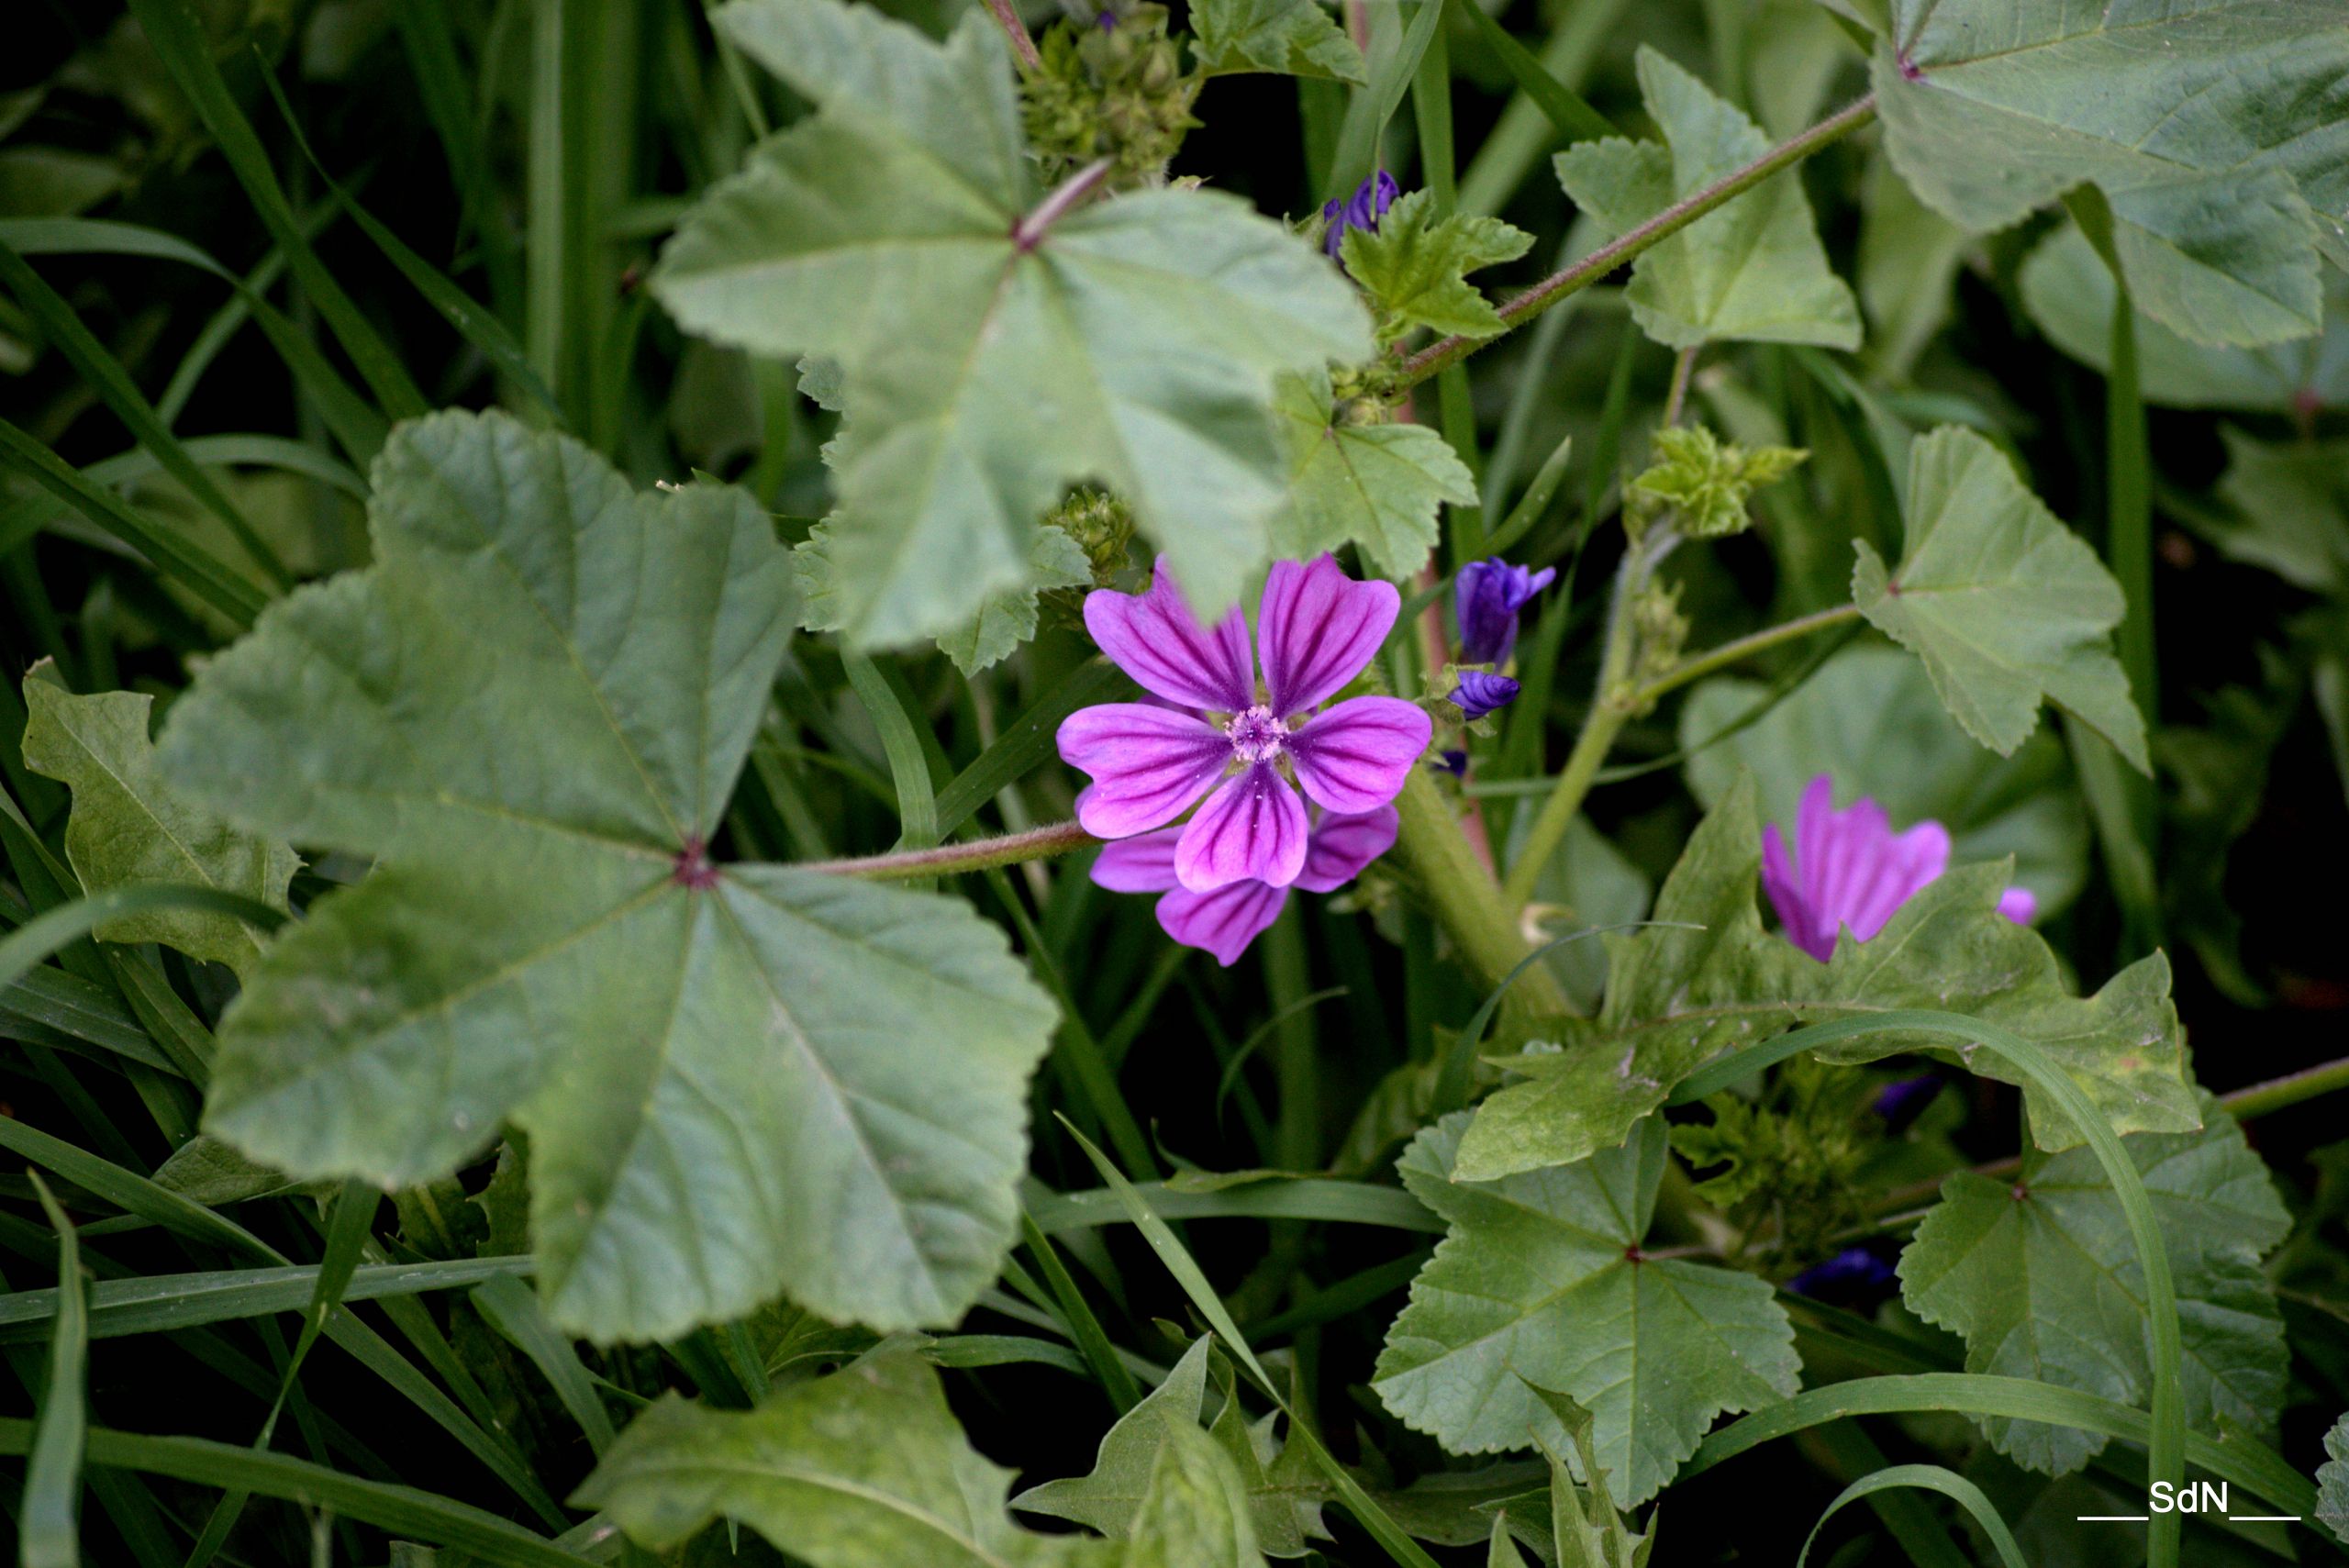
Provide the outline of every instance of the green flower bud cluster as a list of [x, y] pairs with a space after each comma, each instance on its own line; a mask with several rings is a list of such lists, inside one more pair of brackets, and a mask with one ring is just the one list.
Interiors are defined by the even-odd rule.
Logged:
[[1091, 566], [1094, 587], [1112, 586], [1129, 563], [1130, 549], [1136, 527], [1130, 507], [1119, 497], [1097, 489], [1077, 488], [1044, 518], [1045, 523], [1065, 530], [1085, 552]]
[[1390, 423], [1391, 410], [1400, 406], [1406, 393], [1397, 385], [1395, 361], [1383, 358], [1367, 365], [1330, 367], [1334, 407], [1339, 411], [1333, 422], [1356, 425]]
[[[1680, 585], [1675, 583], [1668, 586], [1651, 582], [1630, 606], [1634, 622], [1637, 652], [1633, 663], [1633, 684], [1641, 688], [1675, 668], [1687, 643], [1691, 622], [1679, 607]], [[1653, 706], [1650, 703], [1641, 705], [1640, 713]]]
[[1067, 533], [1086, 557], [1092, 581], [1085, 586], [1051, 590], [1041, 596], [1043, 606], [1056, 622], [1073, 627], [1083, 626], [1083, 599], [1093, 588], [1125, 587], [1136, 525], [1130, 506], [1119, 497], [1097, 489], [1080, 487], [1073, 491], [1042, 519], [1043, 526], [1057, 528]]
[[1168, 33], [1165, 7], [1147, 3], [1133, 6], [1108, 28], [1061, 19], [1046, 30], [1038, 43], [1042, 63], [1022, 81], [1027, 135], [1050, 183], [1100, 158], [1112, 161], [1108, 183], [1114, 188], [1159, 181], [1187, 131], [1198, 123], [1190, 113], [1202, 79], [1184, 69], [1181, 45]]
[[1733, 1253], [1768, 1246], [1777, 1267], [1787, 1273], [1831, 1251], [1830, 1238], [1859, 1218], [1854, 1196], [1871, 1146], [1861, 1135], [1863, 1111], [1876, 1086], [1866, 1076], [1803, 1058], [1784, 1069], [1765, 1103], [1756, 1104], [1725, 1093], [1706, 1098], [1713, 1122], [1675, 1124], [1669, 1132], [1673, 1149], [1699, 1174], [1695, 1192], [1724, 1213], [1740, 1235]]

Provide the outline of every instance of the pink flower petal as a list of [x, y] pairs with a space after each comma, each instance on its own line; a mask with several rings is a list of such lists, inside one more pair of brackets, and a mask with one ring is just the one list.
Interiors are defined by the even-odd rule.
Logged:
[[1327, 553], [1308, 563], [1278, 562], [1272, 568], [1259, 608], [1258, 642], [1272, 712], [1284, 718], [1325, 702], [1360, 673], [1376, 653], [1395, 622], [1401, 602], [1396, 585], [1383, 581], [1355, 582], [1348, 577]]
[[1191, 708], [1236, 712], [1253, 704], [1254, 684], [1244, 617], [1235, 606], [1211, 631], [1201, 629], [1163, 560], [1155, 566], [1152, 588], [1138, 596], [1104, 589], [1088, 594], [1083, 606], [1087, 630], [1109, 659], [1152, 695]]
[[1815, 839], [1807, 831], [1799, 842], [1799, 861], [1806, 899], [1820, 927], [1831, 935], [1838, 929], [1844, 912], [1852, 906], [1866, 878], [1874, 873], [1876, 855], [1882, 842], [1890, 837], [1889, 822], [1872, 800], [1863, 798], [1846, 809], [1828, 812], [1823, 831]]
[[1107, 844], [1096, 859], [1089, 874], [1094, 884], [1112, 891], [1125, 893], [1163, 893], [1181, 885], [1174, 869], [1174, 847], [1180, 836], [1180, 828], [1166, 828]]
[[1831, 958], [1842, 932], [1848, 929], [1855, 941], [1864, 942], [1877, 935], [1909, 899], [1943, 874], [1949, 862], [1952, 840], [1942, 824], [1929, 819], [1896, 835], [1882, 806], [1867, 796], [1839, 811], [1832, 806], [1832, 779], [1824, 773], [1811, 780], [1798, 810], [1798, 842], [1791, 850], [1775, 824], [1765, 826], [1761, 880], [1781, 918], [1787, 940], [1822, 962]]
[[1230, 967], [1257, 936], [1275, 920], [1287, 901], [1288, 890], [1254, 881], [1239, 881], [1205, 894], [1178, 889], [1159, 899], [1155, 916], [1167, 934], [1180, 943], [1211, 952], [1223, 967]]
[[2034, 920], [2038, 910], [2038, 901], [2035, 895], [2030, 889], [2020, 886], [2010, 886], [2002, 893], [1997, 907], [1999, 914], [2017, 924], [2028, 926]]
[[1398, 834], [1398, 815], [1391, 805], [1364, 814], [1326, 814], [1309, 833], [1306, 864], [1294, 884], [1304, 891], [1325, 894], [1343, 886], [1393, 846]]
[[1922, 821], [1901, 834], [1893, 835], [1882, 825], [1882, 813], [1876, 809], [1876, 842], [1862, 849], [1870, 868], [1836, 913], [1856, 940], [1865, 941], [1880, 932], [1901, 906], [1946, 870], [1951, 849], [1949, 832], [1937, 821]]
[[1174, 864], [1183, 887], [1194, 892], [1208, 892], [1237, 881], [1252, 879], [1284, 888], [1296, 880], [1304, 864], [1308, 827], [1302, 801], [1268, 762], [1257, 762], [1216, 790], [1183, 829]]
[[1396, 697], [1364, 696], [1346, 700], [1310, 718], [1286, 740], [1300, 785], [1310, 798], [1333, 813], [1354, 814], [1374, 810], [1393, 801], [1431, 739], [1431, 719], [1423, 709]]
[[1077, 710], [1062, 722], [1056, 740], [1063, 761], [1094, 777], [1094, 784], [1078, 794], [1077, 813], [1080, 825], [1097, 837], [1119, 840], [1168, 823], [1197, 799], [1220, 773], [1231, 751], [1224, 735], [1193, 715], [1141, 704], [1106, 704]]
[[1782, 923], [1787, 941], [1822, 962], [1831, 956], [1833, 945], [1831, 933], [1822, 944], [1808, 905], [1803, 901], [1792, 860], [1776, 823], [1764, 826], [1762, 884]]
[[1806, 788], [1798, 807], [1793, 854], [1798, 887], [1807, 903], [1815, 906], [1817, 878], [1813, 862], [1823, 857], [1831, 829], [1833, 787], [1831, 775], [1822, 773], [1815, 777]]

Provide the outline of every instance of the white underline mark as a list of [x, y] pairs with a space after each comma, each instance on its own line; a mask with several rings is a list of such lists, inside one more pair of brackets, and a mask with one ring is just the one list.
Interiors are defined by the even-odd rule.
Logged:
[[2076, 1516], [2076, 1522], [2149, 1522], [2150, 1516], [2137, 1515], [2133, 1516]]
[[2301, 1516], [2228, 1516], [2230, 1522], [2299, 1522]]

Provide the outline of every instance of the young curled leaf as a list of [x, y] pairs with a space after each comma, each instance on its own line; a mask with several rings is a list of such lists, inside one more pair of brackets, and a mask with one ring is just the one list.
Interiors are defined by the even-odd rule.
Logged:
[[1469, 272], [1523, 255], [1533, 237], [1495, 217], [1454, 213], [1438, 217], [1432, 193], [1419, 189], [1396, 199], [1373, 228], [1349, 228], [1341, 244], [1347, 272], [1363, 286], [1379, 317], [1381, 339], [1393, 340], [1416, 327], [1438, 332], [1484, 338], [1505, 328], [1497, 311], [1464, 276]]
[[1741, 532], [1751, 524], [1747, 503], [1753, 491], [1779, 481], [1809, 456], [1806, 450], [1778, 446], [1746, 447], [1720, 441], [1707, 426], [1694, 425], [1661, 428], [1655, 433], [1650, 465], [1630, 484], [1637, 509], [1647, 515], [1666, 507], [1675, 508], [1680, 531], [1696, 538], [1717, 538]]

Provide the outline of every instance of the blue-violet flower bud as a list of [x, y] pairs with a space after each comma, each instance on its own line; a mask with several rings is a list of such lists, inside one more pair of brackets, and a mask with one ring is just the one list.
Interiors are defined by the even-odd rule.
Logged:
[[1512, 702], [1520, 693], [1521, 684], [1513, 678], [1476, 670], [1459, 672], [1456, 688], [1448, 697], [1470, 722], [1482, 718]]
[[1505, 664], [1519, 633], [1518, 612], [1556, 577], [1554, 568], [1536, 573], [1495, 558], [1470, 563], [1461, 569], [1454, 585], [1455, 612], [1460, 636], [1462, 662]]
[[1801, 1272], [1787, 1282], [1786, 1288], [1792, 1293], [1840, 1305], [1872, 1307], [1888, 1296], [1897, 1286], [1897, 1274], [1892, 1265], [1865, 1247], [1852, 1247], [1809, 1269]]
[[1943, 1082], [1941, 1074], [1929, 1073], [1887, 1084], [1877, 1095], [1872, 1108], [1883, 1121], [1887, 1132], [1897, 1134], [1905, 1130], [1915, 1122], [1939, 1094]]
[[1401, 194], [1399, 184], [1383, 169], [1363, 183], [1348, 199], [1333, 198], [1324, 204], [1322, 213], [1327, 224], [1323, 243], [1324, 251], [1333, 259], [1340, 257], [1342, 237], [1349, 228], [1375, 233], [1385, 212]]

